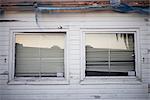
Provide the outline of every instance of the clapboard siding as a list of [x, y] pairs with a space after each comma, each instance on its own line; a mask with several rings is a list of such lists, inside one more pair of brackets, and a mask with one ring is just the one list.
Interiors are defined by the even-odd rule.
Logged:
[[[69, 72], [70, 78], [70, 84], [79, 84], [80, 80], [79, 81], [80, 77], [80, 65], [79, 67], [80, 63], [80, 52], [77, 50], [80, 50], [80, 35], [79, 28], [71, 26], [69, 30], [69, 35], [70, 39], [69, 37], [70, 41], [69, 39], [70, 43], [69, 41], [70, 49], [69, 54], [70, 54], [69, 58], [70, 60], [69, 65], [70, 65], [69, 69], [70, 73]], [[76, 69], [73, 69], [74, 68]]]
[[[38, 14], [38, 21], [39, 27], [36, 23], [35, 18], [35, 13], [25, 12], [6, 12], [4, 17], [1, 18], [1, 20], [19, 20], [16, 22], [4, 22], [0, 23], [0, 94], [1, 100], [97, 100], [95, 99], [102, 100], [148, 100], [148, 82], [150, 85], [150, 54], [147, 50], [150, 49], [150, 33], [149, 22], [145, 21], [147, 18], [147, 16], [135, 14], [130, 14], [108, 13], [66, 13]], [[57, 29], [60, 25], [65, 29], [69, 30], [67, 34], [68, 34], [68, 48], [69, 56], [68, 54], [69, 74], [69, 84], [67, 85], [13, 85], [8, 84], [8, 65], [10, 64], [9, 59], [10, 55], [9, 51], [12, 44], [10, 44], [10, 31], [20, 29], [26, 30], [31, 29]], [[108, 28], [106, 27], [117, 28], [138, 28], [140, 31], [140, 54], [142, 73], [141, 71], [142, 77], [142, 82], [138, 82], [134, 79], [129, 79], [130, 83], [126, 80], [120, 82], [119, 79], [112, 79], [112, 84], [105, 82], [101, 84], [92, 85], [84, 84], [80, 84], [81, 80], [80, 81], [81, 75], [80, 77], [81, 71], [81, 54], [80, 50], [81, 46], [81, 33], [80, 29], [87, 28], [99, 29]], [[5, 57], [7, 60], [6, 62], [4, 61]], [[144, 56], [144, 61], [142, 60]]]
[[[112, 26], [113, 29], [113, 25], [115, 28], [116, 26], [121, 27], [121, 26], [124, 27], [126, 26], [131, 28], [135, 26], [140, 26], [138, 27], [146, 25], [144, 24], [146, 23], [138, 22], [140, 23], [136, 22], [130, 22], [132, 21], [127, 22], [124, 22], [122, 25], [122, 22], [115, 22], [114, 20], [114, 25], [112, 21], [111, 23], [109, 22], [103, 22], [99, 23], [99, 21], [94, 21], [96, 22], [90, 21], [87, 22], [83, 21], [84, 22], [80, 21], [82, 22], [72, 21], [74, 22], [70, 21], [57, 21], [60, 23], [47, 21], [45, 22], [38, 22], [39, 26], [39, 27], [43, 28], [41, 27], [46, 28], [50, 27], [54, 28], [52, 27], [57, 28], [59, 24], [60, 25], [61, 25], [65, 27], [65, 24], [67, 27], [68, 23], [70, 25], [77, 25], [81, 24], [80, 25], [85, 27], [86, 25], [89, 29], [90, 27], [93, 28], [95, 27], [94, 26], [100, 27], [99, 26], [107, 27], [105, 26]], [[29, 27], [34, 28], [38, 28], [36, 22], [13, 22], [5, 24], [1, 24], [0, 25], [0, 26], [4, 26], [5, 25], [6, 28], [7, 26], [13, 28], [11, 29], [17, 28], [15, 29], [22, 28], [27, 28]], [[53, 25], [48, 24], [50, 23]], [[92, 25], [93, 27], [91, 27]], [[27, 25], [29, 26], [26, 26]]]
[[[89, 96], [85, 95], [87, 96], [82, 95], [84, 96], [73, 97], [69, 95], [70, 96], [67, 95], [63, 97], [59, 96], [61, 97], [58, 96], [52, 97], [48, 95], [38, 96], [40, 95], [31, 95], [33, 96], [29, 95], [30, 96], [22, 95], [17, 96], [19, 95], [14, 96], [14, 95], [9, 96], [7, 95], [3, 95], [2, 98], [2, 100], [21, 100], [19, 99], [26, 100], [44, 100], [42, 99], [47, 100], [63, 100], [61, 99], [68, 100], [148, 100], [145, 98], [138, 98], [132, 97], [124, 99], [121, 99], [125, 96], [119, 98], [118, 99], [116, 95], [111, 96], [109, 95], [107, 95], [102, 97], [100, 96], [95, 95]], [[109, 97], [110, 96], [110, 98], [103, 98], [105, 97]], [[117, 99], [111, 99], [115, 97]], [[23, 98], [25, 99], [22, 99]], [[30, 98], [32, 99], [29, 99]]]
[[149, 52], [150, 48], [150, 40], [149, 42], [150, 38], [150, 31], [149, 26], [150, 28], [149, 24], [150, 22], [146, 22], [145, 29], [147, 29], [142, 31], [143, 34], [141, 34], [141, 46], [142, 50], [141, 48], [142, 53], [141, 51], [142, 58], [144, 58], [144, 61], [142, 61], [142, 69], [143, 67], [142, 72], [142, 78], [144, 82], [148, 82], [150, 85], [150, 50]]
[[61, 89], [55, 90], [57, 89], [44, 90], [46, 89], [42, 90], [43, 89], [37, 90], [31, 90], [33, 89], [25, 90], [0, 90], [2, 96], [3, 95], [28, 95], [33, 94], [33, 95], [37, 94], [35, 95], [46, 94], [58, 94], [56, 93], [61, 94], [65, 93], [68, 94], [77, 94], [75, 93], [80, 94], [94, 94], [92, 93], [99, 94], [97, 93], [103, 94], [101, 93], [106, 94], [104, 93], [109, 94], [142, 94], [147, 92], [146, 89], [139, 89], [141, 90], [136, 89], [132, 90], [134, 89], [112, 89], [114, 90], [110, 89], [78, 89], [74, 88], [73, 90], [66, 89], [65, 91], [65, 89], [59, 90]]
[[[81, 21], [80, 16], [81, 15], [83, 16], [81, 17], [88, 18], [90, 19], [91, 20], [95, 20], [93, 19], [92, 19], [89, 18], [95, 18], [95, 15], [99, 17], [110, 17], [110, 14], [110, 13], [105, 13], [101, 14], [98, 12], [93, 12], [91, 13], [64, 13], [66, 14], [60, 13], [55, 13], [43, 14], [45, 13], [41, 14], [43, 13], [40, 14], [39, 12], [38, 16], [39, 14], [38, 18], [42, 19], [42, 21], [46, 20], [47, 21], [52, 20], [56, 15], [59, 19], [68, 20], [72, 20], [70, 19], [63, 19], [62, 17], [68, 18], [72, 17], [73, 18], [79, 18]], [[16, 17], [19, 21], [19, 18], [29, 21], [34, 21], [36, 20], [32, 20], [35, 18], [35, 13], [30, 12], [26, 12], [20, 13], [21, 12], [17, 13], [19, 12], [16, 13], [12, 12], [7, 12], [9, 13], [5, 13], [5, 17], [0, 18], [2, 19], [6, 19], [5, 20], [12, 18], [14, 18], [16, 21]], [[132, 14], [128, 15], [126, 14], [122, 14], [122, 15], [118, 13], [119, 14], [115, 13], [111, 13], [111, 17], [109, 20], [113, 20], [111, 19], [112, 18], [115, 19], [122, 17], [122, 18], [129, 17], [135, 17], [137, 18], [133, 19], [133, 21], [136, 20], [144, 21], [146, 19], [140, 19], [140, 17], [146, 18], [147, 18], [146, 16], [142, 16], [142, 15], [139, 17], [136, 17], [140, 15], [138, 14]], [[124, 21], [127, 20], [132, 20], [132, 18], [127, 18], [129, 19], [119, 19], [120, 22], [120, 20]], [[52, 17], [52, 19], [47, 18], [49, 17]], [[101, 19], [95, 19], [96, 20], [103, 20]], [[25, 17], [28, 19], [24, 19], [24, 17]], [[31, 18], [33, 19], [31, 20], [30, 20]], [[86, 19], [81, 19], [84, 20]], [[21, 16], [25, 16], [23, 17]]]

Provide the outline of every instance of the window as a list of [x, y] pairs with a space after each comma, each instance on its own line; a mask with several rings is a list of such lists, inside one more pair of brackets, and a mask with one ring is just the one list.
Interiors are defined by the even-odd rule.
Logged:
[[133, 33], [86, 33], [85, 36], [85, 76], [89, 77], [98, 76], [134, 76], [136, 75], [135, 66], [135, 58], [134, 35]]
[[67, 29], [57, 30], [52, 29], [54, 30], [42, 29], [44, 30], [38, 29], [24, 29], [26, 30], [21, 29], [19, 30], [11, 30], [10, 39], [10, 48], [11, 48], [9, 52], [10, 53], [9, 74], [8, 84], [58, 84], [69, 84], [68, 78], [69, 79], [68, 59], [68, 31]]
[[65, 39], [65, 33], [29, 33], [23, 34], [15, 34], [15, 61], [14, 76], [17, 77], [64, 77], [65, 73], [64, 57]]

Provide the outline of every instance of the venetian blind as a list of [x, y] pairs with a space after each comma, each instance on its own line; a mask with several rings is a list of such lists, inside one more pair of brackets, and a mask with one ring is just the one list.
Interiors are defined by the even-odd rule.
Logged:
[[15, 75], [18, 76], [51, 76], [55, 77], [59, 75], [59, 76], [63, 76], [64, 74], [64, 50], [65, 34], [63, 33], [41, 33], [37, 34], [35, 33], [33, 34], [17, 34], [16, 36], [15, 59]]
[[[86, 72], [92, 72], [92, 76], [107, 75], [118, 75], [122, 76], [126, 73], [135, 71], [134, 60], [134, 34], [123, 34], [119, 33], [113, 34], [108, 33], [104, 34], [97, 34], [91, 33], [87, 34], [86, 35]], [[91, 74], [86, 74], [89, 75]], [[95, 71], [95, 75], [94, 73]]]

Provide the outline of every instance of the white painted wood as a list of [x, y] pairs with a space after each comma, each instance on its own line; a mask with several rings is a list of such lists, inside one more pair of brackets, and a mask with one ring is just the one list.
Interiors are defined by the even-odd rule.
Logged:
[[[18, 91], [18, 89], [0, 90], [0, 91], [4, 91], [0, 93], [2, 94], [6, 94], [4, 95], [11, 94], [18, 95], [16, 94], [24, 95], [22, 94], [29, 95], [31, 91], [32, 94], [41, 94], [39, 93], [46, 94], [56, 94], [58, 93], [63, 94], [64, 92], [68, 94], [88, 94], [97, 93], [98, 95], [98, 93], [102, 94], [100, 93], [112, 94], [116, 93], [121, 94], [144, 94], [148, 92], [145, 88], [141, 89], [129, 89], [131, 88], [126, 89], [122, 88], [123, 89], [113, 88], [114, 89], [109, 88], [103, 89], [105, 88], [97, 88], [99, 89], [93, 88], [83, 88], [81, 87], [80, 89], [75, 87], [73, 88], [68, 88], [70, 87], [66, 88], [58, 88], [44, 89], [40, 88], [42, 89], [38, 88], [40, 89], [30, 89], [32, 88], [28, 89], [30, 88], [26, 89], [19, 89]], [[16, 92], [13, 92], [14, 91]]]
[[118, 84], [106, 84], [108, 85], [103, 84], [94, 86], [96, 85], [78, 85], [80, 84], [72, 85], [57, 85], [57, 88], [56, 85], [52, 84], [53, 85], [49, 85], [49, 87], [46, 85], [1, 85], [4, 86], [0, 88], [2, 90], [14, 90], [14, 88], [17, 90], [32, 90], [30, 89], [35, 90], [40, 90], [38, 89], [47, 90], [52, 90], [50, 89], [55, 90], [65, 90], [70, 89], [68, 90], [78, 89], [76, 90], [81, 89], [126, 89], [124, 88], [129, 89], [134, 89], [132, 90], [140, 89], [138, 90], [142, 89], [140, 90], [145, 89], [146, 89], [149, 87], [145, 84], [139, 84], [135, 85], [123, 84], [119, 87], [118, 88]]
[[8, 80], [1, 80], [0, 82], [1, 88], [3, 85], [7, 85]]
[[6, 46], [0, 46], [0, 50], [4, 51], [8, 51], [9, 47], [5, 45]]
[[[148, 100], [148, 98], [140, 98], [129, 96], [128, 98], [124, 99], [121, 98], [121, 96], [120, 94], [120, 97], [116, 95], [101, 95], [103, 96], [95, 95], [85, 95], [79, 96], [81, 95], [74, 97], [66, 95], [60, 96], [62, 95], [58, 96], [54, 96], [53, 98], [50, 94], [50, 96], [48, 95], [41, 96], [35, 95], [26, 97], [28, 96], [24, 95], [16, 95], [16, 96], [15, 98], [12, 94], [12, 96], [4, 95], [2, 96], [2, 100], [20, 100], [18, 99], [27, 100], [38, 100], [36, 99], [40, 100], [44, 100], [42, 99], [47, 100], [51, 100], [49, 99], [54, 100], [63, 100], [61, 99], [68, 100], [93, 100], [97, 99], [104, 100]], [[111, 99], [115, 97], [117, 99]], [[124, 96], [122, 96], [122, 97], [126, 97]], [[109, 97], [111, 98], [106, 98]], [[30, 98], [32, 99], [27, 99]]]
[[[145, 15], [134, 14], [106, 13], [93, 12], [85, 13], [62, 13], [38, 14], [39, 26], [35, 23], [35, 14], [31, 12], [6, 12], [4, 16], [0, 18], [1, 20], [6, 19], [21, 20], [18, 22], [6, 22], [0, 23], [0, 96], [0, 100], [97, 100], [95, 99], [102, 100], [148, 100], [148, 82], [150, 85], [150, 54], [148, 51], [150, 48], [150, 32], [149, 23], [144, 20], [149, 17]], [[49, 80], [47, 84], [44, 80], [40, 81], [40, 82], [29, 80], [31, 82], [22, 81], [18, 80], [18, 81], [12, 81], [12, 85], [8, 80], [14, 74], [12, 73], [7, 74], [8, 71], [11, 70], [13, 64], [12, 59], [12, 49], [13, 47], [12, 42], [13, 40], [11, 32], [22, 32], [24, 31], [29, 32], [33, 31], [35, 32], [40, 31], [44, 32], [51, 31], [67, 31], [67, 49], [66, 53], [67, 61], [66, 63], [67, 67], [66, 73], [67, 79], [67, 84], [65, 79], [65, 81], [54, 81], [53, 79], [53, 84], [51, 84], [52, 80], [48, 79]], [[81, 66], [84, 61], [81, 57], [82, 55], [81, 51], [83, 50], [82, 45], [83, 47], [82, 40], [81, 42], [83, 36], [82, 31], [92, 30], [97, 31], [104, 31], [108, 30], [115, 31], [121, 31], [125, 29], [127, 31], [135, 31], [137, 28], [138, 32], [139, 38], [137, 38], [139, 49], [137, 52], [140, 54], [137, 58], [140, 60], [138, 64], [141, 75], [140, 80], [134, 77], [128, 78], [130, 77], [117, 77], [119, 78], [114, 77], [108, 78], [104, 77], [100, 80], [97, 80], [97, 78], [88, 80], [85, 82], [82, 81], [82, 77], [84, 73], [81, 71], [83, 66]], [[8, 63], [4, 63], [5, 56], [8, 60]], [[62, 26], [62, 29], [58, 29], [59, 26]], [[143, 63], [143, 56], [145, 60]], [[95, 81], [95, 83], [92, 82]]]
[[0, 75], [0, 80], [7, 80], [8, 79], [8, 75]]

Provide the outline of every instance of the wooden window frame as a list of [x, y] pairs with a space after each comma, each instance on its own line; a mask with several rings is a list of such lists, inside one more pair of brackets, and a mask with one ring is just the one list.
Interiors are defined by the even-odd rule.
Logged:
[[[80, 51], [81, 57], [81, 68], [80, 66], [81, 71], [80, 76], [81, 74], [80, 80], [80, 84], [104, 84], [115, 83], [115, 84], [119, 83], [119, 84], [121, 83], [126, 84], [124, 83], [131, 84], [140, 83], [141, 81], [141, 77], [142, 77], [141, 73], [141, 69], [140, 64], [141, 66], [140, 53], [140, 41], [139, 36], [140, 30], [135, 28], [136, 29], [124, 28], [118, 28], [120, 29], [114, 28], [104, 28], [100, 29], [82, 29], [81, 32], [81, 41], [80, 39], [81, 43], [80, 47], [81, 51], [80, 49], [81, 53]], [[87, 34], [88, 33], [92, 34], [96, 33], [101, 34], [107, 33], [105, 34], [110, 33], [114, 34], [117, 33], [133, 33], [134, 35], [135, 44], [134, 42], [135, 49], [134, 47], [135, 51], [135, 66], [136, 76], [85, 76], [86, 63], [85, 59], [86, 61], [85, 48], [85, 34]]]
[[[9, 66], [9, 77], [8, 81], [9, 80], [8, 84], [69, 84], [69, 78], [68, 74], [69, 76], [68, 60], [68, 42], [69, 38], [68, 40], [69, 35], [68, 34], [68, 30], [66, 29], [60, 29], [62, 30], [56, 29], [50, 29], [52, 30], [45, 29], [39, 30], [41, 29], [26, 29], [24, 30], [11, 30], [10, 33], [11, 33], [10, 36], [10, 52], [9, 50], [10, 54], [9, 61], [10, 61]], [[65, 44], [64, 51], [64, 77], [15, 77], [15, 35], [18, 34], [29, 34], [33, 33], [33, 34], [35, 33], [36, 35], [36, 31], [38, 33], [45, 33], [50, 34], [54, 32], [59, 33], [60, 31], [60, 33], [64, 32], [65, 34], [65, 42], [64, 46]]]

